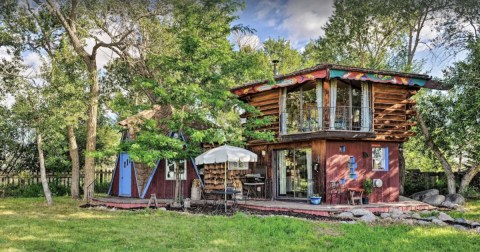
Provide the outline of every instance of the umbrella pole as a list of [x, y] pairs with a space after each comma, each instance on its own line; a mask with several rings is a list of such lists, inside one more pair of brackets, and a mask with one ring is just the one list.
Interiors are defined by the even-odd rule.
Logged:
[[225, 162], [225, 173], [224, 188], [225, 192], [224, 194], [224, 198], [225, 214], [227, 211], [227, 168], [228, 170], [227, 165], [229, 163]]

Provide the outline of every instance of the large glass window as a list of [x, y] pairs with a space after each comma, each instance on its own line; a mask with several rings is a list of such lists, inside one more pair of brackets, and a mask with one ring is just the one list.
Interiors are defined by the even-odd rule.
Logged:
[[319, 128], [318, 121], [318, 110], [316, 100], [316, 86], [315, 82], [311, 82], [292, 90], [288, 91], [286, 95], [286, 104], [285, 102], [286, 110], [286, 121], [287, 133], [291, 133], [306, 132], [317, 130]]
[[312, 160], [312, 154], [311, 149], [290, 149], [286, 150], [281, 150], [277, 151], [277, 160], [278, 196], [281, 196], [297, 198], [306, 198], [313, 194]]
[[362, 94], [360, 84], [359, 82], [346, 83], [337, 79], [336, 91], [335, 108], [331, 109], [332, 112], [334, 112], [334, 119], [335, 117], [333, 128], [337, 130], [359, 130], [361, 127], [361, 112]]

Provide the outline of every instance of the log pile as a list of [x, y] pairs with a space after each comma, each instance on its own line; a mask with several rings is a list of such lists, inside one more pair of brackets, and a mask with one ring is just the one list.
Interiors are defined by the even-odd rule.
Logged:
[[[207, 191], [216, 190], [220, 190], [224, 189], [225, 167], [224, 169], [225, 164], [206, 164], [204, 173], [205, 189]], [[246, 170], [227, 170], [227, 186], [232, 186], [243, 178], [244, 178], [248, 171]]]

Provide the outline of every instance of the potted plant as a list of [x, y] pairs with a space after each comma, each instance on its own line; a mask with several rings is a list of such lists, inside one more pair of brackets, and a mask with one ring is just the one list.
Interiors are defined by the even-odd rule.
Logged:
[[362, 184], [362, 186], [364, 190], [364, 198], [362, 198], [363, 204], [369, 204], [369, 200], [368, 196], [372, 193], [373, 189], [373, 181], [370, 179], [366, 179]]
[[314, 195], [310, 196], [310, 203], [314, 205], [319, 205], [321, 202], [322, 197], [317, 194], [312, 194]]

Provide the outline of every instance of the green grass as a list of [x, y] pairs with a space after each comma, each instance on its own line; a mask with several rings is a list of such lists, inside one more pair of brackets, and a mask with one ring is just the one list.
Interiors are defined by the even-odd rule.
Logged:
[[466, 210], [465, 212], [453, 211], [449, 213], [452, 217], [457, 218], [464, 218], [468, 220], [476, 221], [480, 222], [480, 200], [469, 200], [471, 201], [467, 201], [465, 206]]
[[47, 208], [41, 198], [0, 199], [0, 251], [124, 251], [128, 250], [141, 251], [161, 251], [176, 250], [207, 251], [334, 251], [478, 251], [480, 247], [480, 235], [470, 232], [458, 231], [452, 228], [426, 227], [417, 227], [401, 225], [372, 225], [358, 224], [352, 225], [327, 222], [318, 222], [294, 218], [280, 217], [256, 217], [240, 213], [232, 217], [216, 216], [201, 216], [162, 211], [119, 211], [82, 209], [78, 207], [80, 202], [64, 198], [55, 198], [55, 205]]

